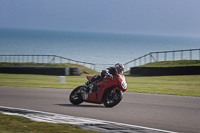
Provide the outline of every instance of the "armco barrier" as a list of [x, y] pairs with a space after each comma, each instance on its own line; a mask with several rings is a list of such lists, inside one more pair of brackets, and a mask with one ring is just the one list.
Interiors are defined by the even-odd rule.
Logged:
[[76, 68], [71, 67], [67, 68], [69, 67], [30, 67], [14, 66], [0, 66], [0, 73], [4, 73], [21, 74], [33, 74], [50, 75], [66, 76], [70, 75], [71, 76], [75, 75], [78, 76], [81, 74], [81, 71], [79, 67], [74, 67]]
[[136, 76], [157, 76], [174, 75], [200, 75], [200, 66], [185, 66], [183, 67], [132, 67], [131, 70], [131, 75]]

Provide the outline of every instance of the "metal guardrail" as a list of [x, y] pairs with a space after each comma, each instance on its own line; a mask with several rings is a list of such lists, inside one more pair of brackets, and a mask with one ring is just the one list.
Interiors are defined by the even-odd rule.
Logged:
[[[166, 61], [185, 60], [200, 60], [200, 49], [188, 49], [186, 50], [182, 50], [166, 51], [154, 52], [150, 52], [150, 53], [140, 57], [132, 60], [126, 63], [124, 63], [125, 68], [125, 72], [126, 71], [130, 70], [131, 67], [136, 66], [142, 65], [153, 62], [162, 61]], [[89, 68], [97, 71], [101, 71], [103, 69], [107, 68], [111, 66], [114, 66], [114, 64], [97, 64], [86, 62], [74, 60], [67, 58], [55, 55], [0, 55], [0, 62], [5, 62], [24, 63], [32, 62], [37, 63], [66, 63], [82, 65]]]
[[150, 52], [150, 53], [140, 57], [132, 60], [124, 64], [125, 67], [125, 71], [127, 71], [131, 68], [130, 67], [143, 65], [149, 63], [161, 61], [167, 61], [184, 60], [200, 60], [200, 49], [188, 49], [186, 50], [182, 50], [166, 51], [154, 52]]
[[97, 64], [86, 62], [74, 60], [67, 58], [55, 55], [0, 55], [0, 62], [5, 62], [22, 63], [31, 63], [29, 62], [38, 63], [66, 63], [82, 65], [92, 69], [95, 70], [95, 65]]

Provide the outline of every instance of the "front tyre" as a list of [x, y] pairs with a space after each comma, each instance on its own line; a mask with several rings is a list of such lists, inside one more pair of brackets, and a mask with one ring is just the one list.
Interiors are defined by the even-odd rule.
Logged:
[[81, 88], [80, 90], [81, 87], [82, 86], [75, 88], [71, 93], [69, 97], [70, 102], [75, 105], [78, 105], [82, 103], [83, 101], [83, 99], [81, 93]]
[[123, 96], [123, 92], [119, 90], [116, 90], [115, 94], [112, 94], [112, 89], [111, 91], [107, 91], [104, 96], [103, 101], [104, 106], [107, 107], [112, 107], [116, 105], [122, 100]]

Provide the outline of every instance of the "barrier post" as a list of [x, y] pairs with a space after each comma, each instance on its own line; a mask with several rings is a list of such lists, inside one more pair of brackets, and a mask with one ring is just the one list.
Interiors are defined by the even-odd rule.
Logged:
[[65, 78], [65, 76], [59, 76], [59, 83], [61, 84], [65, 84], [66, 83]]

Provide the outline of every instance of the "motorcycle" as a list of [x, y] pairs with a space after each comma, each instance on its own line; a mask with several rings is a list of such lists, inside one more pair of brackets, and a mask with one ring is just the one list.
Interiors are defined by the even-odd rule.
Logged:
[[[74, 89], [71, 93], [69, 97], [70, 102], [75, 105], [78, 105], [84, 102], [94, 103], [101, 104], [103, 103], [105, 107], [112, 107], [116, 105], [121, 101], [123, 97], [123, 93], [127, 90], [127, 84], [125, 80], [125, 77], [126, 76], [117, 74], [118, 75], [114, 75], [111, 79], [109, 76], [105, 76], [104, 79], [102, 79], [99, 81], [94, 82], [89, 85], [88, 87], [82, 86], [80, 86]], [[86, 76], [88, 80], [92, 79], [94, 77], [92, 76]]]

